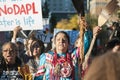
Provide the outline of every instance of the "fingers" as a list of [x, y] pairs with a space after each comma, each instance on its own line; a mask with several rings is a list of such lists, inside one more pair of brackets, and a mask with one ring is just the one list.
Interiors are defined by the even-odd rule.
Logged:
[[93, 36], [97, 36], [98, 34], [102, 29], [100, 26], [97, 26], [93, 28]]
[[22, 27], [18, 26], [15, 28], [19, 31], [22, 30]]
[[13, 31], [16, 33], [20, 31], [21, 29], [22, 31], [22, 27], [18, 26], [16, 26]]

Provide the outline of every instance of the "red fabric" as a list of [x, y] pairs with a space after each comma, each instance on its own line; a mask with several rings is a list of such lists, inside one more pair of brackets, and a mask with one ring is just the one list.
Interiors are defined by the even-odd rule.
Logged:
[[[71, 73], [72, 80], [74, 80], [74, 68], [72, 64], [72, 60], [70, 54], [71, 53], [66, 53], [66, 56], [64, 57], [60, 57], [59, 59], [55, 50], [53, 57], [53, 62], [52, 62], [54, 66], [55, 67], [57, 63], [63, 63], [67, 61], [71, 66], [72, 68], [72, 75]], [[51, 77], [53, 75], [52, 73]]]

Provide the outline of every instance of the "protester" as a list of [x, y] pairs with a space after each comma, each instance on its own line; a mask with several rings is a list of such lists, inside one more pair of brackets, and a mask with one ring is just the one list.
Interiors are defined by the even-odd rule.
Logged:
[[[13, 34], [11, 42], [18, 44], [16, 43], [19, 42], [23, 44], [18, 46], [22, 46], [18, 48], [23, 48], [19, 50], [22, 51], [24, 52], [24, 50], [26, 50], [25, 53], [29, 56], [31, 56], [30, 49], [30, 45], [32, 41], [36, 39], [35, 35], [32, 33], [25, 39], [23, 39], [23, 38], [18, 36], [18, 34], [22, 29], [22, 27], [18, 26], [16, 26], [13, 30]], [[17, 42], [17, 40], [18, 40], [18, 41]], [[23, 47], [23, 45], [24, 45], [24, 46]], [[23, 53], [22, 52], [22, 54], [23, 54]]]
[[23, 63], [27, 63], [28, 61], [29, 56], [25, 54], [26, 50], [25, 45], [25, 39], [23, 39], [23, 38], [18, 36], [18, 33], [23, 29], [19, 26], [16, 26], [13, 30], [13, 35], [11, 41], [12, 42], [16, 44], [18, 48], [18, 53], [19, 51], [18, 56], [21, 60]]
[[[86, 74], [90, 64], [92, 60], [92, 55], [91, 57], [93, 47], [91, 47], [93, 44], [94, 46], [95, 40], [98, 34], [102, 29], [101, 27], [97, 26], [93, 28], [93, 34], [92, 43], [88, 42], [90, 40], [91, 36], [89, 34], [89, 37], [85, 37], [84, 38], [84, 60], [82, 64], [77, 63], [77, 65], [79, 65], [78, 69], [76, 66], [76, 72], [79, 68], [80, 67], [81, 72], [78, 74], [81, 74], [81, 79], [84, 79], [84, 75]], [[75, 45], [77, 49], [72, 52], [75, 54], [77, 54], [77, 56], [82, 56], [78, 53], [80, 53], [80, 38], [77, 38], [76, 43], [75, 41]], [[88, 32], [84, 35], [88, 36], [87, 35], [87, 33], [91, 34], [92, 36], [92, 33]], [[90, 47], [88, 46], [90, 45]], [[89, 50], [88, 48], [89, 47]]]
[[120, 78], [120, 52], [114, 52], [110, 51], [100, 56], [95, 58], [92, 62], [91, 66], [90, 66], [88, 71], [86, 75], [84, 80], [119, 80]]
[[33, 74], [34, 77], [34, 72], [35, 74], [39, 65], [39, 61], [40, 63], [39, 59], [40, 55], [44, 52], [45, 46], [44, 48], [44, 44], [41, 40], [35, 39], [37, 40], [32, 41], [30, 45], [31, 57], [30, 59], [29, 57], [29, 61], [27, 63], [28, 67], [29, 65], [30, 73]]
[[[42, 54], [40, 57], [40, 65], [39, 70], [36, 75], [37, 76], [39, 77], [35, 77], [35, 80], [51, 80], [66, 79], [70, 79], [75, 78], [71, 75], [74, 75], [73, 65], [71, 60], [72, 60], [70, 56], [70, 53], [68, 53], [68, 48], [69, 44], [70, 40], [69, 42], [69, 37], [66, 32], [62, 31], [58, 32], [55, 36], [54, 40], [55, 46], [55, 50], [51, 51], [52, 52]], [[42, 69], [42, 73], [41, 71]], [[43, 77], [44, 76], [46, 77]]]
[[24, 53], [31, 57], [32, 55], [30, 48], [31, 43], [38, 38], [35, 37], [35, 34], [31, 33], [28, 37], [25, 43], [26, 51], [26, 53]]
[[25, 52], [24, 43], [24, 39], [18, 36], [18, 33], [23, 29], [19, 26], [16, 26], [13, 30], [13, 35], [11, 41], [12, 42], [17, 44], [19, 50], [17, 51], [19, 51], [19, 55], [21, 55]]
[[[79, 80], [78, 69], [78, 59], [79, 55], [78, 57], [77, 52], [69, 53], [68, 54], [68, 49], [70, 42], [70, 41], [69, 37], [67, 33], [63, 31], [61, 31], [57, 33], [56, 34], [53, 41], [54, 41], [55, 48], [49, 52], [47, 53], [43, 53], [40, 57], [40, 67], [39, 67], [37, 72], [36, 75], [35, 80]], [[89, 35], [88, 33], [86, 36], [88, 37], [87, 35]], [[87, 37], [86, 40], [88, 39]]]
[[18, 52], [18, 48], [17, 47], [14, 43], [8, 42], [7, 42], [3, 44], [2, 49], [2, 53], [0, 57], [0, 80], [15, 80], [22, 79], [22, 77], [19, 73], [18, 70], [18, 66], [19, 68], [22, 64], [21, 60], [17, 57]]

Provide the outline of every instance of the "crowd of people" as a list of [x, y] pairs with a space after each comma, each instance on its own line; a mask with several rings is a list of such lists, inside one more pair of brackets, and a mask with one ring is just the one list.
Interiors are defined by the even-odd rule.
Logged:
[[[81, 46], [80, 45], [80, 39], [79, 34], [74, 46], [74, 48], [70, 51], [72, 52], [69, 51], [70, 39], [69, 35], [64, 31], [60, 31], [55, 34], [51, 43], [54, 44], [54, 47], [46, 48], [45, 49], [44, 42], [39, 39], [36, 38], [34, 34], [32, 34], [26, 39], [22, 39], [18, 36], [18, 32], [19, 32], [23, 29], [19, 26], [15, 27], [13, 31], [13, 35], [11, 41], [7, 42], [2, 45], [2, 50], [0, 54], [0, 80], [48, 80], [119, 80], [119, 70], [120, 72], [119, 65], [119, 60], [120, 54], [119, 56], [120, 44], [120, 39], [115, 37], [109, 41], [106, 45], [106, 48], [104, 54], [95, 58], [91, 57], [91, 53], [92, 53], [89, 49], [93, 43], [99, 32], [102, 30], [101, 27], [97, 26], [93, 28], [92, 32], [88, 27], [87, 23], [85, 23], [84, 44], [84, 61], [82, 62], [80, 51]], [[86, 52], [89, 50], [90, 53]]]

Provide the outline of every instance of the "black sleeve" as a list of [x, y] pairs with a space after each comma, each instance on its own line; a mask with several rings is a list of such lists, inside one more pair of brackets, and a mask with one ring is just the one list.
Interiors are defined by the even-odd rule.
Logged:
[[4, 58], [1, 56], [0, 57], [0, 77], [4, 69], [5, 71], [6, 67], [5, 64], [6, 66]]

